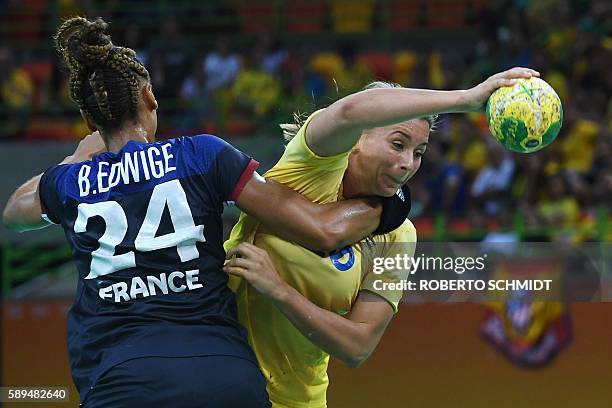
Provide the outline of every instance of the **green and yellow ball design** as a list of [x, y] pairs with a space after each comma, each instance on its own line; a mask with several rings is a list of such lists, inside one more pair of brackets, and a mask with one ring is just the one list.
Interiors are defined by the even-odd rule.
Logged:
[[518, 79], [514, 86], [502, 87], [495, 91], [490, 97], [487, 103], [486, 110], [487, 123], [492, 134], [507, 148], [515, 152], [528, 153], [535, 152], [549, 145], [557, 136], [562, 126], [563, 114], [562, 105], [560, 99], [552, 87], [545, 81], [536, 77], [528, 79]]

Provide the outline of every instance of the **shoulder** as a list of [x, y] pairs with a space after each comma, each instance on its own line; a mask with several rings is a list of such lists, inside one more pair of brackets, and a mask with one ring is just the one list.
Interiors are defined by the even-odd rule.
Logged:
[[406, 219], [398, 228], [392, 231], [387, 235], [389, 235], [393, 238], [401, 238], [401, 237], [414, 235], [416, 238], [416, 229], [413, 223], [408, 219]]
[[48, 198], [51, 194], [60, 198], [64, 197], [66, 194], [66, 189], [69, 183], [65, 182], [70, 175], [75, 173], [75, 169], [80, 167], [85, 162], [78, 162], [80, 163], [68, 164], [60, 164], [49, 167], [43, 174], [40, 180], [39, 187], [39, 195], [42, 197]]
[[308, 146], [305, 138], [306, 130], [311, 121], [323, 110], [321, 109], [310, 114], [299, 126], [300, 126], [295, 135], [294, 135], [286, 146], [287, 150], [301, 150], [308, 154], [312, 156], [317, 156]]
[[332, 156], [320, 156], [313, 151], [308, 144], [306, 138], [306, 132], [308, 127], [314, 118], [321, 113], [325, 109], [321, 109], [314, 112], [306, 119], [297, 132], [287, 145], [285, 152], [283, 155], [283, 159], [287, 159], [290, 161], [309, 161], [321, 163], [331, 163], [347, 161], [351, 150]]
[[50, 167], [42, 174], [41, 184], [43, 180], [47, 183], [53, 182], [55, 183], [59, 181], [63, 177], [80, 168], [84, 164], [90, 163], [90, 161], [85, 161], [81, 162], [65, 164], [60, 164], [54, 165]]
[[196, 154], [200, 157], [210, 158], [214, 158], [218, 153], [224, 149], [229, 149], [236, 150], [231, 144], [217, 136], [210, 134], [200, 134], [192, 136], [182, 136], [174, 139], [170, 139], [165, 143], [171, 143], [175, 149], [184, 150], [189, 153]]

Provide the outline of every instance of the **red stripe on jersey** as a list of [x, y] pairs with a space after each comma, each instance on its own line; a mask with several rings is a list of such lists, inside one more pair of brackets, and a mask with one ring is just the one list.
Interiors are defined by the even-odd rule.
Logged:
[[246, 167], [239, 179], [234, 189], [228, 198], [228, 201], [236, 201], [246, 184], [250, 179], [259, 166], [259, 162], [253, 159], [252, 158]]

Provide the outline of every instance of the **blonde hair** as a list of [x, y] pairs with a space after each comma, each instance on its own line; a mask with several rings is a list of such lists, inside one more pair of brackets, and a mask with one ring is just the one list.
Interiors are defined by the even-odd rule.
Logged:
[[283, 137], [287, 142], [291, 141], [297, 134], [299, 130], [304, 124], [308, 116], [306, 114], [298, 112], [293, 112], [293, 123], [286, 123], [278, 125], [282, 131]]
[[[283, 137], [287, 142], [291, 141], [296, 135], [305, 122], [308, 117], [305, 113], [295, 112], [293, 114], [293, 123], [286, 123], [278, 125], [282, 129]], [[402, 86], [394, 82], [380, 81], [373, 81], [366, 85], [362, 90], [377, 89], [404, 88]], [[429, 115], [416, 119], [423, 119], [428, 122], [430, 131], [434, 131], [437, 125], [438, 115]]]

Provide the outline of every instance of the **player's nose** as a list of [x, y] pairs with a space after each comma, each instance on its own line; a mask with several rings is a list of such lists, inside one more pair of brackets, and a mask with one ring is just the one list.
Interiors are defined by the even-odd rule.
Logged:
[[414, 153], [411, 149], [407, 149], [400, 157], [398, 164], [400, 169], [402, 173], [407, 174], [413, 171], [415, 166]]

